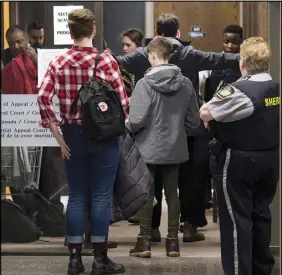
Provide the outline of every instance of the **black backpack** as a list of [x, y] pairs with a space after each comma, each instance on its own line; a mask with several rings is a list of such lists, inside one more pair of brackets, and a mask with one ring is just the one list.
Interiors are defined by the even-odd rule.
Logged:
[[12, 194], [13, 199], [16, 204], [23, 209], [27, 216], [35, 223], [37, 227], [41, 228], [41, 229], [45, 237], [61, 237], [65, 236], [65, 216], [63, 210], [59, 208], [46, 198], [36, 189], [32, 186], [29, 188], [24, 188], [23, 192], [14, 190], [15, 189], [11, 188]]
[[6, 199], [1, 199], [1, 243], [26, 243], [33, 242], [39, 239], [41, 235], [41, 231], [36, 225], [28, 216], [23, 209], [14, 202], [10, 200]]
[[96, 76], [96, 72], [97, 66], [100, 56], [98, 53], [95, 60], [94, 73], [92, 79], [87, 83], [81, 86], [77, 96], [72, 104], [71, 110], [80, 98], [82, 107], [83, 133], [89, 141], [106, 140], [110, 140], [124, 134], [125, 132], [125, 115], [120, 101], [115, 91], [110, 84], [104, 81], [97, 81]]

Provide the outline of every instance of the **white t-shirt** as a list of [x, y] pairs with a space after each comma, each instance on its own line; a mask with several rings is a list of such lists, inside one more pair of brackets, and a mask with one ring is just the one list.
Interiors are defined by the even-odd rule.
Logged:
[[204, 85], [205, 85], [207, 78], [209, 78], [211, 75], [212, 70], [206, 70], [204, 71], [200, 71], [199, 74], [199, 87], [203, 86]]

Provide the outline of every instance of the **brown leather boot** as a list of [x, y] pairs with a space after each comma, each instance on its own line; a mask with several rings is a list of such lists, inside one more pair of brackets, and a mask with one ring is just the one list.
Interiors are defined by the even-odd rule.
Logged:
[[150, 258], [151, 256], [151, 249], [150, 247], [151, 241], [150, 237], [146, 236], [138, 236], [137, 238], [137, 242], [135, 246], [135, 248], [131, 249], [129, 254], [133, 257]]
[[68, 244], [68, 248], [70, 252], [70, 258], [68, 266], [68, 274], [74, 274], [72, 275], [83, 273], [85, 270], [84, 266], [82, 262], [81, 254], [82, 248], [82, 244]]
[[106, 274], [115, 274], [124, 273], [125, 269], [123, 265], [119, 264], [116, 263], [109, 259], [108, 255], [107, 257], [107, 252], [108, 248], [107, 243], [95, 243], [93, 244], [94, 254], [94, 259], [93, 261], [91, 275]]
[[179, 243], [179, 239], [176, 237], [167, 237], [166, 240], [165, 248], [166, 250], [166, 255], [170, 257], [179, 257], [180, 255]]
[[183, 234], [183, 242], [192, 242], [201, 241], [205, 240], [205, 238], [204, 234], [200, 233], [197, 231], [197, 227], [195, 227], [189, 223], [187, 222], [184, 223]]

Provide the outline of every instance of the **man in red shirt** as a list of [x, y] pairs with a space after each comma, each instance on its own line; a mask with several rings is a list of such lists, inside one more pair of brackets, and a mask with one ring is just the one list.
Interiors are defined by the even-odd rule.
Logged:
[[2, 70], [2, 85], [1, 89], [3, 94], [37, 94], [37, 55], [35, 51], [28, 43], [28, 39], [26, 33], [17, 26], [11, 26], [6, 33], [6, 38], [9, 45], [9, 48], [3, 51], [3, 58], [2, 62], [4, 67]]
[[[69, 12], [68, 21], [71, 36], [74, 41], [74, 46], [64, 54], [58, 57], [50, 63], [40, 88], [38, 100], [43, 127], [50, 128], [61, 148], [62, 156], [65, 160], [69, 191], [69, 198], [66, 216], [66, 225], [68, 246], [70, 251], [69, 274], [79, 274], [84, 272], [81, 256], [84, 228], [84, 211], [90, 192], [91, 196], [91, 239], [94, 250], [94, 259], [91, 273], [112, 274], [121, 273], [125, 271], [124, 267], [111, 261], [107, 256], [107, 244], [110, 216], [110, 206], [119, 159], [119, 142], [118, 138], [108, 141], [98, 142], [89, 142], [81, 133], [82, 114], [80, 105], [71, 110], [71, 106], [74, 101], [81, 86], [90, 81], [94, 71], [95, 58], [98, 53], [97, 49], [92, 47], [92, 40], [96, 33], [94, 13], [87, 9], [80, 9]], [[109, 53], [103, 52], [100, 57], [97, 67], [96, 77], [109, 83], [115, 89], [125, 112], [128, 108], [129, 102], [120, 71], [117, 63]], [[61, 122], [59, 122], [52, 107], [52, 97], [56, 94], [59, 100]], [[62, 129], [63, 136], [59, 133], [58, 125]]]

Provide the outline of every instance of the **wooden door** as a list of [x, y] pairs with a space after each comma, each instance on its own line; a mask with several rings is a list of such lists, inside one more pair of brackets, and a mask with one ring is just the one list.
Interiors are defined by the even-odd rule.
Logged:
[[[161, 13], [172, 13], [179, 17], [180, 21], [181, 40], [188, 40], [192, 41], [192, 46], [196, 49], [207, 51], [214, 51], [218, 52], [222, 50], [222, 32], [225, 26], [232, 24], [239, 24], [240, 20], [239, 2], [155, 2], [154, 16], [156, 20]], [[202, 26], [202, 31], [206, 33], [206, 38], [190, 38], [187, 33], [192, 31], [192, 26]]]

